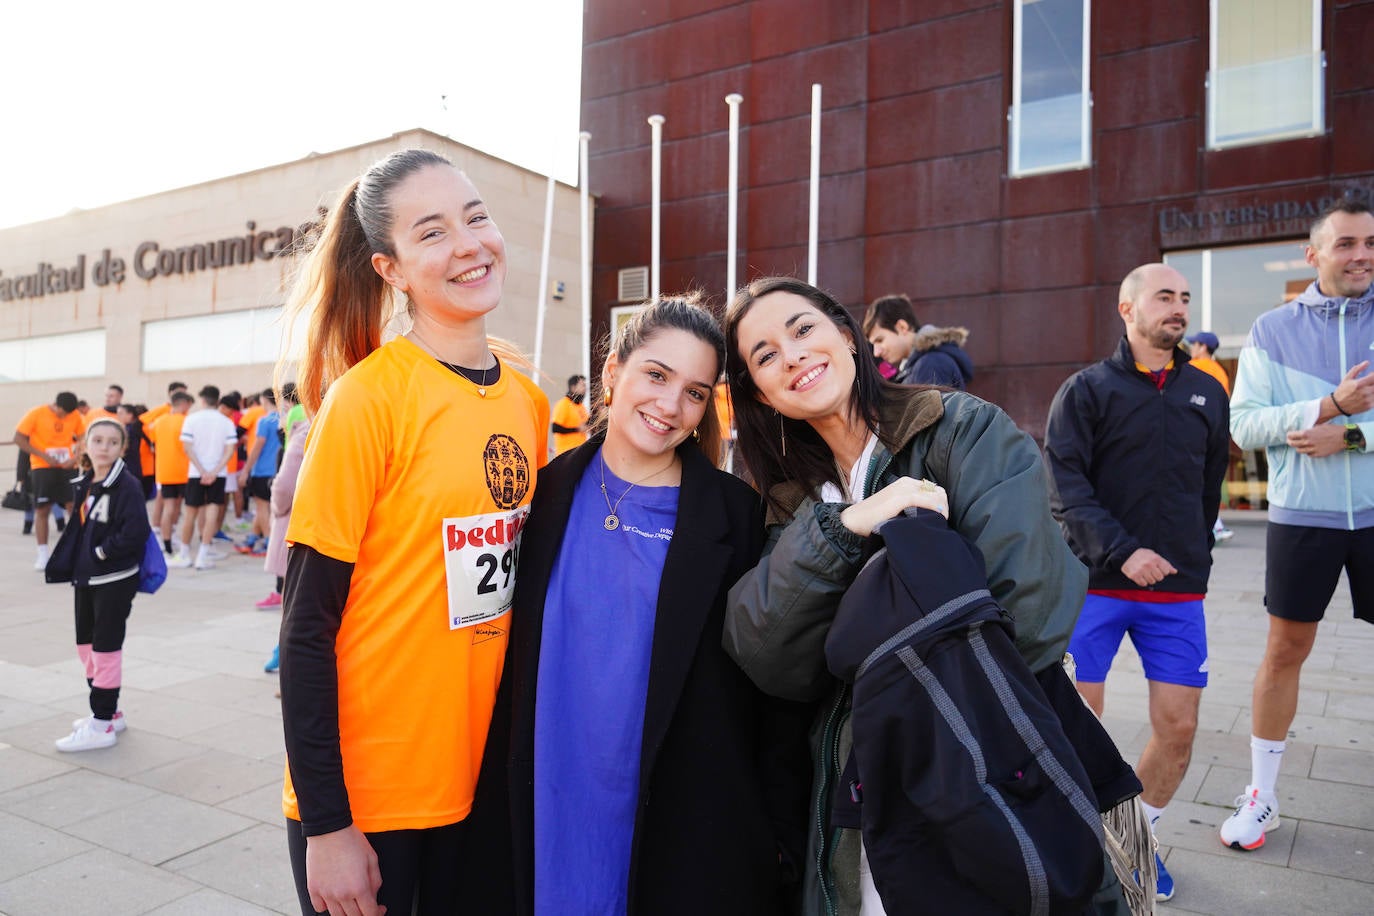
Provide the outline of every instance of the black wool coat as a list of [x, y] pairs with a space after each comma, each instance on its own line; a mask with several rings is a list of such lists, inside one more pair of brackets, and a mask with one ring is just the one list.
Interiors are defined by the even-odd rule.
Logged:
[[[680, 447], [682, 475], [678, 513], [659, 588], [639, 766], [640, 792], [629, 876], [629, 915], [669, 916], [673, 914], [761, 916], [781, 912], [794, 887], [804, 854], [810, 768], [806, 732], [813, 708], [764, 696], [722, 649], [723, 618], [729, 587], [757, 562], [764, 545], [763, 508], [758, 494], [739, 479], [718, 470], [689, 442]], [[601, 445], [599, 438], [559, 457], [542, 470], [521, 545], [504, 690], [511, 705], [509, 752], [506, 756], [517, 913], [533, 913], [534, 857], [534, 720], [545, 593], [565, 535], [576, 485]], [[577, 874], [560, 877], [576, 883]]]

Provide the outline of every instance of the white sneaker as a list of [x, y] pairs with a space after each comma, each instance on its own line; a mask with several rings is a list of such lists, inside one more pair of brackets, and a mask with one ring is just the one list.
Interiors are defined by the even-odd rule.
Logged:
[[45, 571], [49, 556], [48, 548], [45, 546], [38, 549], [34, 569], [38, 571]]
[[212, 548], [208, 548], [204, 555], [207, 558], [211, 560], [218, 560], [226, 558], [228, 556], [225, 552]]
[[197, 557], [193, 567], [197, 570], [208, 570], [217, 567], [211, 554], [206, 554]]
[[117, 735], [113, 723], [103, 723], [103, 728], [91, 723], [99, 721], [86, 718], [76, 727], [70, 735], [55, 742], [57, 750], [64, 752], [76, 752], [111, 747], [117, 743]]
[[1230, 539], [1234, 536], [1234, 530], [1225, 527], [1214, 530], [1214, 537], [1216, 542], [1224, 542]]
[[[116, 734], [124, 732], [127, 727], [125, 718], [122, 711], [117, 711], [111, 721], [113, 725]], [[81, 727], [83, 723], [96, 721], [92, 715], [74, 720], [72, 726], [74, 730]]]
[[1220, 837], [1224, 845], [1238, 850], [1253, 851], [1264, 846], [1266, 833], [1280, 826], [1278, 803], [1275, 796], [1262, 797], [1256, 787], [1248, 785], [1245, 794], [1236, 798], [1237, 811], [1225, 820], [1220, 829]]
[[169, 568], [178, 568], [183, 569], [192, 567], [193, 563], [192, 559], [188, 553], [179, 553], [174, 557], [166, 562]]

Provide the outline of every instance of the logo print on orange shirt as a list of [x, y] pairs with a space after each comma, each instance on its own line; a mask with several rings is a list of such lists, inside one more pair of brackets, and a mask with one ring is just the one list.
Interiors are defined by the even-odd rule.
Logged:
[[498, 508], [505, 510], [513, 509], [521, 504], [529, 489], [530, 483], [530, 464], [519, 444], [511, 437], [504, 434], [494, 434], [489, 439], [484, 449], [483, 457], [487, 486]]

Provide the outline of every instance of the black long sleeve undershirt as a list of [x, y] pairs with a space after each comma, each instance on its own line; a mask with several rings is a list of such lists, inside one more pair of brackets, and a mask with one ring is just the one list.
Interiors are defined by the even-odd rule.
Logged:
[[574, 433], [580, 431], [580, 427], [568, 427], [562, 426], [556, 423], [551, 423], [552, 431], [553, 433], [560, 434]]
[[284, 733], [292, 784], [295, 791], [304, 834], [309, 837], [342, 829], [353, 823], [344, 777], [339, 733], [338, 680], [335, 645], [350, 587], [353, 565], [324, 555], [305, 544], [297, 544], [290, 549], [283, 595], [283, 616], [280, 634], [280, 671]]

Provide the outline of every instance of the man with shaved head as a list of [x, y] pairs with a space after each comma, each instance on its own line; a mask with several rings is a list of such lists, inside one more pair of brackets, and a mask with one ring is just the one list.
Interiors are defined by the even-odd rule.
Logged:
[[[1071, 376], [1058, 391], [1050, 408], [1045, 443], [1051, 475], [1051, 506], [1073, 551], [1089, 569], [1089, 590], [1069, 647], [1077, 665], [1079, 691], [1100, 716], [1104, 710], [1104, 681], [1123, 636], [1129, 633], [1149, 682], [1149, 707], [1152, 735], [1136, 767], [1153, 828], [1176, 790], [1190, 761], [1201, 692], [1207, 682], [1208, 658], [1203, 604], [1211, 568], [1212, 527], [1218, 515], [1221, 486], [1228, 459], [1228, 398], [1217, 379], [1189, 364], [1189, 353], [1180, 346], [1188, 325], [1190, 293], [1186, 278], [1165, 264], [1146, 264], [1130, 272], [1120, 286], [1118, 309], [1126, 330], [1114, 355]], [[1173, 880], [1160, 860], [1157, 897], [1168, 900], [1174, 893]]]

